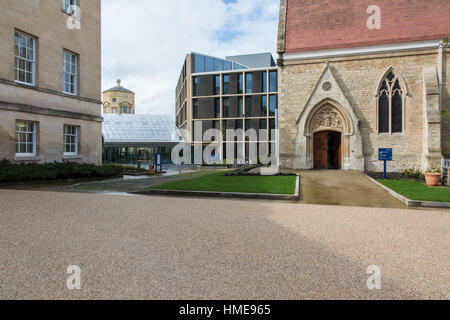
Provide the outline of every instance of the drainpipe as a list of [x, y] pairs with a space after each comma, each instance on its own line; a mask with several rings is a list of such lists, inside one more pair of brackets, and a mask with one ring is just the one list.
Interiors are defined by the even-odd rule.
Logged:
[[442, 40], [439, 44], [438, 55], [438, 68], [439, 96], [439, 105], [440, 111], [442, 111], [443, 105], [443, 53], [444, 45]]

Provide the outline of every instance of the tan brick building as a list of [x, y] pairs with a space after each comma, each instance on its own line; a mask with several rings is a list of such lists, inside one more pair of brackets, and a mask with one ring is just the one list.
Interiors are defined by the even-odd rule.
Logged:
[[135, 114], [135, 93], [121, 85], [121, 80], [119, 79], [116, 86], [107, 90], [103, 92], [103, 113], [108, 114]]
[[278, 47], [280, 84], [279, 95], [280, 162], [283, 168], [308, 169], [331, 169], [381, 171], [383, 163], [377, 160], [379, 148], [393, 148], [394, 160], [389, 165], [389, 171], [400, 171], [411, 168], [425, 170], [439, 165], [442, 154], [450, 155], [450, 142], [449, 49], [444, 47], [442, 39], [450, 35], [450, 26], [447, 21], [450, 11], [449, 1], [395, 1], [381, 0], [375, 9], [370, 1], [346, 1], [339, 2], [319, 1], [281, 0]]
[[14, 162], [34, 162], [73, 161], [100, 164], [102, 155], [101, 124], [101, 0], [51, 0], [41, 1], [19, 0], [1, 0], [0, 5], [0, 91], [0, 159], [7, 159]]

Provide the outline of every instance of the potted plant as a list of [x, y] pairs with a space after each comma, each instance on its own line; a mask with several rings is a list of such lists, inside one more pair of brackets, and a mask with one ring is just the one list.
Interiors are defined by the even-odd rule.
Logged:
[[426, 181], [426, 184], [429, 186], [438, 186], [440, 181], [441, 176], [441, 172], [440, 168], [433, 168], [424, 173]]

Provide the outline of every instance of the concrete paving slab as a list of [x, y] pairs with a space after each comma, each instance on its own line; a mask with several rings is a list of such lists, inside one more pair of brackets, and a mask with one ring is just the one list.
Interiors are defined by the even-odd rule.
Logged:
[[309, 204], [332, 205], [389, 208], [406, 208], [406, 205], [392, 196], [385, 190], [370, 182], [363, 173], [357, 172], [333, 171], [324, 170], [326, 171], [293, 171], [301, 176], [301, 185], [302, 203]]

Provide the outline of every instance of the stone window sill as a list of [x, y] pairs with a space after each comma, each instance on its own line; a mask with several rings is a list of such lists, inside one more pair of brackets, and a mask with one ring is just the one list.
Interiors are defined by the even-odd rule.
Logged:
[[17, 162], [28, 161], [40, 161], [42, 160], [38, 157], [15, 157], [15, 159], [13, 159]]
[[68, 156], [64, 156], [63, 159], [64, 160], [79, 160], [83, 159], [83, 157], [79, 155], [66, 155]]

